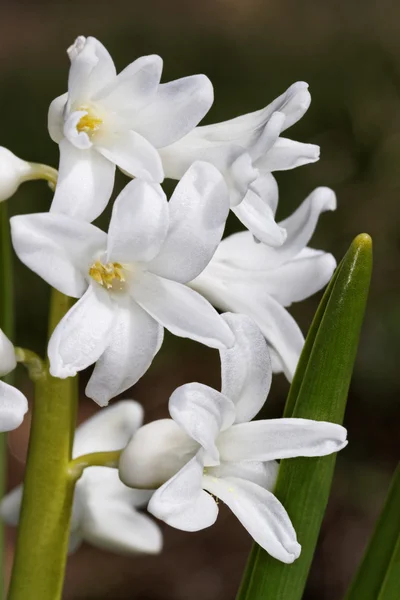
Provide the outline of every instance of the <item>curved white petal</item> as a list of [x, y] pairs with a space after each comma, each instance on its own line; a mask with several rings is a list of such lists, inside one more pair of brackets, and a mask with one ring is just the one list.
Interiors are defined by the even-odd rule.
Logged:
[[82, 150], [86, 150], [92, 147], [92, 143], [87, 133], [83, 131], [79, 131], [77, 127], [82, 118], [88, 114], [86, 110], [79, 110], [69, 114], [65, 121], [63, 129], [64, 134], [67, 140], [76, 148]]
[[309, 254], [309, 249], [304, 249], [293, 259], [268, 273], [268, 293], [283, 306], [289, 306], [294, 302], [299, 302], [309, 297], [324, 287], [329, 281], [336, 267], [336, 260], [331, 254], [319, 251]]
[[82, 297], [68, 312], [59, 323], [51, 336], [48, 347], [48, 353], [50, 364], [50, 372], [52, 376], [62, 378], [72, 376], [97, 361], [108, 345], [115, 316], [114, 308], [108, 291], [97, 284], [92, 284]]
[[180, 470], [198, 451], [199, 445], [192, 439], [171, 419], [162, 419], [143, 426], [135, 434], [121, 455], [119, 466], [119, 472], [122, 482], [131, 487], [141, 489], [155, 489], [161, 485]]
[[[238, 218], [252, 234], [261, 242], [276, 247], [280, 246], [285, 242], [287, 235], [285, 229], [275, 222], [275, 217], [274, 212], [268, 201], [269, 197], [262, 197], [252, 188], [252, 184], [242, 202], [232, 209], [235, 214]], [[274, 179], [273, 189], [274, 193], [277, 185]]]
[[213, 478], [223, 478], [234, 477], [244, 479], [252, 482], [270, 491], [274, 491], [279, 469], [279, 464], [275, 461], [262, 462], [260, 461], [250, 461], [224, 462], [217, 466], [206, 467], [205, 474]]
[[150, 501], [148, 507], [149, 512], [173, 527], [187, 531], [197, 531], [213, 525], [218, 515], [218, 506], [212, 497], [202, 489], [203, 471], [203, 465], [199, 456], [195, 456], [192, 460], [187, 463], [178, 473], [155, 492]]
[[145, 106], [153, 100], [156, 93], [161, 77], [163, 62], [160, 56], [154, 55], [140, 57], [119, 73], [115, 79], [110, 85], [103, 89], [94, 97], [94, 101], [101, 101], [101, 105], [108, 110], [115, 111], [120, 115], [128, 117]]
[[229, 507], [256, 542], [274, 558], [288, 564], [292, 563], [300, 554], [301, 548], [297, 541], [296, 534], [289, 517], [283, 506], [273, 494], [253, 482], [238, 478], [232, 477], [220, 479], [204, 476], [204, 488], [222, 500]]
[[178, 184], [169, 202], [170, 224], [168, 234], [160, 252], [152, 262], [148, 265], [148, 269], [155, 274], [184, 283], [193, 279], [204, 269], [211, 259], [222, 237], [229, 210], [229, 194], [223, 178], [219, 171], [209, 163], [195, 162], [189, 169]]
[[169, 411], [172, 418], [186, 433], [203, 447], [207, 454], [206, 464], [219, 464], [219, 455], [216, 442], [219, 433], [232, 425], [235, 419], [235, 407], [231, 400], [219, 392], [208, 386], [198, 383], [190, 383], [179, 387], [172, 394], [169, 401]]
[[255, 181], [251, 185], [251, 189], [269, 206], [273, 213], [274, 217], [277, 209], [279, 197], [279, 191], [277, 182], [274, 176], [270, 173], [266, 173], [262, 175], [259, 175]]
[[91, 99], [96, 93], [111, 82], [116, 76], [116, 70], [112, 58], [104, 46], [96, 39], [92, 37], [85, 38], [80, 35], [68, 50], [71, 63], [69, 74], [68, 84], [69, 104], [84, 103]]
[[148, 140], [157, 149], [173, 143], [189, 133], [201, 120], [209, 110], [213, 102], [213, 88], [209, 79], [204, 75], [195, 75], [159, 85], [154, 101], [138, 113], [134, 129]]
[[107, 261], [115, 261], [123, 263], [151, 261], [159, 252], [167, 235], [169, 223], [168, 204], [165, 194], [158, 184], [151, 184], [136, 178], [128, 184], [119, 195], [114, 204], [108, 234]]
[[131, 293], [133, 297], [151, 316], [175, 335], [189, 338], [215, 348], [230, 347], [234, 341], [234, 337], [230, 329], [207, 300], [185, 285], [146, 272], [137, 277], [131, 288]]
[[159, 183], [163, 182], [164, 174], [161, 159], [155, 147], [144, 137], [135, 131], [127, 130], [107, 136], [103, 136], [101, 140], [96, 146], [97, 150], [106, 158], [132, 177], [137, 177], [152, 182]]
[[115, 318], [107, 346], [102, 355], [98, 359], [85, 391], [86, 395], [94, 400], [101, 406], [107, 405], [109, 400], [134, 385], [149, 368], [154, 357], [161, 345], [163, 337], [163, 328], [146, 312], [135, 302], [128, 297], [126, 301], [115, 306]]
[[218, 440], [218, 447], [220, 451], [221, 460], [234, 462], [244, 460], [266, 461], [287, 458], [324, 456], [342, 450], [347, 444], [347, 432], [345, 428], [335, 423], [296, 418], [282, 418], [257, 421], [235, 425], [225, 432], [221, 433]]
[[68, 93], [64, 93], [58, 97], [53, 100], [50, 105], [48, 113], [48, 128], [51, 139], [56, 143], [60, 143], [64, 136], [63, 128], [64, 126], [64, 111], [68, 98]]
[[90, 222], [97, 218], [104, 210], [110, 198], [114, 183], [115, 165], [104, 157], [92, 147], [85, 150], [78, 149], [70, 143], [66, 138], [60, 142], [60, 159], [58, 181], [50, 211], [56, 213], [60, 213]]
[[266, 401], [270, 388], [272, 376], [272, 370], [267, 345], [260, 329], [250, 317], [242, 314], [225, 313], [222, 317], [230, 327], [235, 336], [235, 343], [231, 348], [220, 350], [222, 386], [220, 391], [234, 403], [236, 412], [235, 421], [237, 423], [250, 421], [260, 410]]
[[73, 454], [73, 458], [87, 453], [119, 450], [125, 447], [136, 430], [142, 425], [143, 419], [143, 408], [139, 403], [132, 400], [122, 400], [98, 412], [84, 422], [77, 428], [74, 439]]
[[16, 388], [4, 382], [0, 381], [0, 432], [10, 431], [15, 429], [20, 426], [23, 420], [24, 416], [28, 410], [28, 403], [26, 397]]
[[303, 143], [280, 137], [273, 146], [266, 154], [262, 156], [256, 161], [255, 165], [262, 173], [265, 172], [288, 170], [311, 163], [318, 161], [320, 156], [320, 149], [318, 145]]
[[51, 213], [38, 213], [29, 215], [19, 215], [11, 218], [11, 230], [13, 246], [20, 260], [52, 286], [68, 296], [79, 297], [84, 293], [87, 287], [86, 277], [92, 260], [96, 253], [105, 249], [107, 237], [105, 233], [91, 224], [62, 215]]
[[1, 499], [0, 504], [0, 516], [3, 521], [8, 525], [16, 527], [18, 525], [22, 500], [23, 490], [23, 486], [19, 485], [12, 490]]
[[6, 375], [15, 369], [17, 364], [16, 360], [14, 347], [12, 343], [0, 328], [0, 377]]
[[94, 546], [120, 554], [143, 553], [157, 554], [162, 550], [162, 535], [158, 526], [147, 516], [139, 513], [124, 500], [99, 497], [92, 493], [86, 504], [81, 526], [84, 539]]

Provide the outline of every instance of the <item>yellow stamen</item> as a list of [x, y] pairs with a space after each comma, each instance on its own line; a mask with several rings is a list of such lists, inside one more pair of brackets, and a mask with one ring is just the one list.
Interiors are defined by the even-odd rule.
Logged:
[[111, 262], [104, 264], [98, 259], [89, 269], [89, 274], [95, 281], [101, 285], [106, 287], [107, 289], [111, 289], [115, 285], [115, 281], [123, 283], [125, 282], [125, 276], [123, 266], [119, 263], [111, 263]]
[[76, 127], [79, 132], [83, 132], [89, 135], [94, 133], [99, 129], [103, 122], [95, 113], [86, 107], [82, 107], [78, 110], [83, 110], [88, 111], [86, 115], [82, 116]]

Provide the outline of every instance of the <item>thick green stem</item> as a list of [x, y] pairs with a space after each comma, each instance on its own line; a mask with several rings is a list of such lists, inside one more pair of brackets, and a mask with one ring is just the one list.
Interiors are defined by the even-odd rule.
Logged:
[[[13, 277], [12, 252], [10, 235], [10, 231], [7, 206], [6, 202], [0, 203], [0, 327], [9, 338], [13, 339], [14, 335], [14, 300]], [[7, 464], [7, 439], [5, 433], [0, 433], [0, 498], [3, 497], [5, 491]], [[0, 600], [4, 598], [4, 580], [3, 576], [4, 568], [4, 528], [0, 523]], [[13, 384], [13, 372], [3, 379], [8, 383]]]
[[89, 467], [98, 466], [113, 468], [118, 468], [119, 462], [122, 452], [122, 450], [115, 451], [95, 452], [80, 456], [70, 462], [69, 469], [70, 476], [75, 480], [79, 479], [83, 473], [84, 469]]
[[[68, 546], [69, 532], [75, 483], [69, 472], [77, 410], [77, 378], [59, 379], [50, 376], [47, 364], [44, 372], [35, 380], [35, 397], [24, 486], [23, 498], [14, 564], [8, 600], [57, 600], [61, 598]], [[53, 289], [50, 316], [50, 332], [70, 306], [70, 300]]]

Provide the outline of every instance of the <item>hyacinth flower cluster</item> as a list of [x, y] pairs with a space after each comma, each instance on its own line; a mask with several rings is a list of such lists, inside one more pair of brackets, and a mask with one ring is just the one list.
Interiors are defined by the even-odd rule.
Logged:
[[[217, 497], [230, 508], [253, 539], [274, 558], [288, 564], [298, 559], [302, 549], [289, 515], [274, 493], [280, 460], [295, 457], [321, 457], [337, 452], [347, 445], [347, 432], [340, 424], [299, 418], [258, 419], [267, 398], [274, 373], [282, 372], [291, 382], [305, 341], [302, 332], [287, 308], [319, 291], [328, 283], [337, 265], [332, 255], [308, 246], [322, 212], [336, 210], [335, 192], [325, 187], [316, 188], [289, 217], [277, 222], [278, 186], [273, 174], [317, 161], [320, 148], [281, 136], [307, 112], [311, 99], [307, 84], [296, 82], [267, 107], [222, 123], [199, 125], [213, 103], [213, 85], [205, 75], [196, 75], [161, 84], [162, 60], [159, 56], [140, 57], [118, 74], [107, 49], [96, 38], [80, 36], [68, 50], [70, 64], [67, 91], [49, 105], [48, 132], [59, 148], [59, 170], [22, 160], [3, 147], [0, 151], [0, 201], [10, 198], [25, 180], [46, 179], [55, 191], [48, 212], [13, 216], [10, 221], [12, 244], [18, 259], [53, 288], [55, 294], [73, 299], [54, 325], [47, 347], [48, 371], [33, 378], [37, 382], [58, 380], [63, 384], [88, 367], [94, 366], [84, 393], [101, 407], [99, 412], [76, 430], [70, 464], [76, 480], [71, 509], [68, 550], [73, 553], [83, 541], [120, 553], [156, 553], [162, 550], [162, 535], [154, 517], [176, 528], [193, 532], [212, 526], [218, 515]], [[156, 354], [162, 352], [164, 329], [219, 351], [222, 383], [221, 392], [196, 381], [177, 388], [168, 400], [170, 417], [143, 425], [143, 408], [133, 400], [113, 400], [131, 388], [149, 369]], [[28, 407], [26, 398], [16, 389], [0, 382], [0, 431], [18, 428]], [[21, 484], [1, 501], [0, 513], [6, 523], [24, 526], [24, 489]], [[0, 348], [1, 375], [15, 368], [16, 359], [30, 367], [29, 352], [14, 347], [2, 333]], [[117, 167], [130, 179], [113, 204], [107, 233], [92, 223], [110, 203]], [[224, 238], [224, 228], [231, 211], [241, 231]], [[178, 180], [174, 191], [168, 199], [161, 185], [166, 178]]]

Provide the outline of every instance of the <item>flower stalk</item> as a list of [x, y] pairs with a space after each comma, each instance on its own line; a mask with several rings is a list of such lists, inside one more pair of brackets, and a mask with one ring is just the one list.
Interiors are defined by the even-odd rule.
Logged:
[[[24, 486], [24, 491], [14, 564], [9, 593], [9, 600], [57, 600], [61, 598], [68, 546], [70, 523], [75, 482], [69, 475], [69, 464], [71, 460], [77, 405], [77, 378], [59, 379], [50, 376], [47, 363], [45, 370], [35, 383], [35, 397]], [[70, 307], [70, 300], [53, 289], [52, 293], [50, 317], [50, 333]]]

